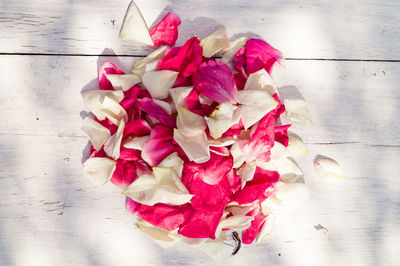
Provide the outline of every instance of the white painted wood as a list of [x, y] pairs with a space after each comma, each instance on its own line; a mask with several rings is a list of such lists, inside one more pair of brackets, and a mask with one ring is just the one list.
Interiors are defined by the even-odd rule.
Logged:
[[[274, 71], [273, 75], [279, 86], [293, 84], [297, 86], [308, 103], [316, 126], [311, 127], [298, 125], [291, 130], [308, 142], [309, 154], [298, 161], [305, 173], [305, 180], [309, 187], [309, 198], [280, 214], [275, 231], [261, 246], [243, 248], [235, 257], [230, 256], [231, 246], [225, 246], [223, 258], [214, 261], [199, 251], [180, 245], [164, 251], [134, 228], [134, 218], [124, 211], [124, 199], [119, 189], [110, 184], [95, 188], [82, 176], [81, 167], [82, 152], [88, 142], [79, 129], [81, 119], [80, 114], [84, 109], [80, 96], [81, 89], [95, 77], [98, 63], [110, 59], [125, 70], [130, 70], [136, 58], [115, 58], [44, 56], [1, 56], [0, 65], [0, 110], [2, 121], [0, 128], [0, 265], [244, 265], [396, 265], [400, 264], [400, 254], [397, 248], [400, 238], [399, 224], [400, 212], [400, 184], [398, 164], [400, 160], [399, 125], [399, 101], [400, 63], [304, 61], [287, 61], [285, 67]], [[318, 179], [311, 162], [316, 154], [330, 156], [339, 162], [348, 178], [333, 185]], [[319, 223], [331, 231], [332, 245], [321, 232], [313, 228]], [[286, 87], [281, 94], [292, 92]]]
[[[237, 36], [247, 32], [259, 35], [284, 53], [285, 57], [306, 58], [329, 58], [399, 60], [400, 40], [400, 2], [391, 0], [323, 1], [295, 1], [291, 0], [253, 1], [236, 0], [226, 1], [196, 1], [136, 0], [137, 4], [141, 10], [149, 26], [161, 19], [160, 14], [164, 15], [169, 10], [174, 10], [182, 19], [178, 44], [182, 44], [189, 36], [196, 35], [202, 38], [209, 34], [222, 25], [226, 26], [229, 36]], [[119, 1], [77, 0], [64, 1], [42, 0], [1, 0], [0, 5], [0, 52], [11, 53], [101, 54], [105, 47], [112, 47], [117, 54], [133, 54], [140, 55], [147, 54], [148, 49], [124, 42], [117, 38], [125, 12], [130, 0]]]

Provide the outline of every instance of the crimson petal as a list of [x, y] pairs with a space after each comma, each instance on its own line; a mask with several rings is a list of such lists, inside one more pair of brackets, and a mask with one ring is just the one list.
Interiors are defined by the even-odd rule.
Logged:
[[150, 31], [150, 35], [155, 47], [158, 47], [162, 45], [166, 45], [173, 46], [175, 43], [178, 36], [178, 27], [181, 23], [181, 21], [179, 17], [171, 12], [168, 12], [166, 16], [152, 29]]

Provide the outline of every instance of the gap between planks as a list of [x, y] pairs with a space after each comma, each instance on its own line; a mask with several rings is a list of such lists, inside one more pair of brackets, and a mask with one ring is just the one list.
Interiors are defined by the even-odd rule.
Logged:
[[[97, 57], [101, 56], [110, 57], [146, 57], [147, 55], [132, 54], [128, 55], [126, 54], [122, 54], [118, 55], [114, 54], [106, 55], [108, 54], [74, 54], [52, 53], [10, 53], [0, 52], [0, 56], [54, 56], [77, 57]], [[334, 61], [357, 62], [388, 62], [399, 63], [400, 59], [373, 59], [351, 58], [302, 58], [288, 57], [284, 60], [293, 61]]]

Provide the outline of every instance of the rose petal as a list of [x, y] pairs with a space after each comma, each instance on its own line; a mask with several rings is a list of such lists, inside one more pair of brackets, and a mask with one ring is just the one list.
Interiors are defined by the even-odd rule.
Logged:
[[180, 227], [178, 233], [184, 236], [192, 238], [208, 238], [215, 239], [215, 232], [216, 230], [222, 215], [222, 212], [208, 213], [197, 210], [191, 209], [191, 211], [186, 211], [185, 215], [185, 219], [184, 223]]
[[138, 61], [135, 65], [132, 71], [132, 73], [133, 73], [141, 77], [145, 72], [146, 68], [147, 65], [155, 62], [159, 63], [158, 62], [164, 55], [167, 50], [168, 47], [167, 46], [163, 46], [155, 50], [148, 55], [144, 58]]
[[181, 48], [177, 47], [169, 50], [165, 55], [159, 62], [157, 66], [157, 70], [169, 70], [179, 72], [181, 76], [185, 78], [191, 76], [195, 72], [196, 72], [202, 60], [202, 48], [199, 44], [200, 42], [195, 36], [186, 42]]
[[152, 46], [154, 45], [149, 32], [148, 28], [144, 19], [141, 13], [135, 3], [132, 0], [126, 12], [123, 24], [121, 28], [119, 36], [122, 40], [133, 41]]
[[288, 144], [287, 148], [291, 155], [293, 157], [301, 155], [304, 155], [308, 153], [307, 149], [303, 141], [299, 138], [295, 136], [288, 136]]
[[243, 90], [260, 90], [267, 91], [271, 96], [277, 93], [277, 88], [274, 81], [273, 80], [270, 75], [266, 72], [264, 68], [263, 68], [249, 75]]
[[170, 154], [175, 151], [175, 148], [171, 141], [172, 137], [168, 135], [170, 134], [164, 127], [156, 126], [152, 131], [151, 139], [147, 141], [144, 145], [142, 152], [142, 156], [143, 160], [151, 166], [156, 166], [166, 157]]
[[120, 121], [123, 120], [125, 124], [128, 122], [128, 116], [125, 109], [118, 103], [111, 98], [107, 96], [105, 96], [102, 102], [101, 108], [100, 111], [104, 113], [104, 116], [110, 120], [114, 125], [119, 125]]
[[242, 117], [241, 117], [245, 130], [251, 126], [256, 123], [260, 120], [268, 113], [277, 107], [278, 103], [275, 100], [267, 91], [259, 90], [243, 90], [238, 92], [238, 101], [242, 104], [240, 108], [242, 109]]
[[180, 105], [184, 106], [184, 102], [186, 98], [190, 93], [192, 91], [193, 87], [176, 87], [178, 88], [170, 89], [169, 92], [175, 105], [176, 110], [178, 110], [178, 106]]
[[213, 61], [201, 63], [199, 70], [194, 77], [194, 82], [195, 88], [208, 97], [213, 100], [219, 103], [236, 101], [237, 95], [237, 91], [231, 70], [224, 64]]
[[101, 185], [106, 183], [111, 177], [116, 167], [116, 163], [112, 160], [108, 158], [97, 157], [93, 157], [86, 160], [83, 165], [83, 168], [85, 176], [91, 180], [95, 185]]
[[338, 179], [342, 179], [346, 177], [345, 176], [342, 170], [339, 165], [335, 160], [325, 157], [318, 157], [314, 162], [314, 166], [317, 173], [321, 178], [334, 180]]
[[189, 160], [198, 163], [202, 163], [208, 161], [210, 157], [210, 152], [208, 143], [207, 136], [204, 131], [196, 135], [193, 135], [188, 137], [183, 134], [180, 130], [174, 128], [174, 139], [184, 151], [187, 156], [188, 156]]
[[176, 122], [179, 132], [183, 134], [184, 136], [189, 137], [194, 136], [203, 135], [206, 125], [204, 118], [188, 110], [182, 106], [178, 106], [178, 110], [177, 108], [178, 113]]
[[217, 139], [221, 137], [236, 121], [232, 121], [234, 111], [237, 107], [232, 105], [232, 103], [228, 102], [219, 105], [214, 111], [211, 115], [210, 117], [205, 117], [206, 122], [208, 127], [210, 131], [210, 135], [215, 139]]
[[123, 146], [126, 148], [139, 150], [143, 150], [144, 145], [149, 139], [150, 141], [150, 136], [148, 135], [146, 136], [139, 137], [125, 138], [127, 139], [123, 141]]
[[151, 128], [146, 121], [141, 119], [137, 119], [130, 122], [125, 126], [124, 134], [123, 136], [124, 138], [130, 136], [142, 136], [150, 134], [151, 130]]
[[268, 215], [263, 225], [256, 238], [256, 242], [257, 244], [261, 244], [264, 239], [274, 230], [276, 217], [275, 216], [275, 215], [271, 213], [271, 214]]
[[164, 204], [157, 204], [153, 206], [149, 206], [138, 203], [127, 197], [126, 204], [126, 209], [130, 212], [137, 214], [141, 218], [153, 225], [157, 226], [166, 230], [171, 231], [177, 228], [182, 224], [184, 220], [184, 216], [182, 212], [179, 208], [175, 206], [171, 206]]
[[169, 127], [175, 127], [175, 122], [172, 118], [170, 114], [152, 100], [153, 99], [147, 98], [143, 98], [139, 100], [139, 101], [144, 111], [149, 115], [155, 118], [161, 122], [163, 124]]
[[242, 185], [242, 190], [246, 183], [246, 182], [252, 180], [256, 171], [256, 163], [253, 161], [251, 162], [246, 163], [239, 168], [237, 172], [238, 175], [240, 176]]
[[229, 150], [227, 147], [210, 147], [210, 152], [223, 156], [228, 156], [230, 155]]
[[276, 141], [282, 144], [286, 147], [288, 146], [289, 140], [287, 129], [291, 126], [290, 124], [288, 125], [277, 126], [275, 129], [275, 141]]
[[229, 137], [225, 137], [216, 139], [210, 138], [208, 140], [210, 148], [211, 147], [224, 147], [229, 146], [235, 143], [236, 141], [233, 137], [227, 136]]
[[121, 90], [126, 91], [128, 90], [141, 81], [140, 77], [134, 74], [106, 74], [107, 79], [110, 81], [112, 85], [115, 90]]
[[175, 43], [178, 36], [178, 27], [181, 23], [181, 21], [179, 17], [171, 12], [168, 12], [166, 16], [150, 31], [150, 35], [155, 47], [158, 47], [162, 45], [166, 45], [173, 46]]
[[179, 73], [177, 72], [166, 70], [160, 71], [152, 71], [144, 73], [142, 78], [143, 80], [143, 84], [149, 92], [153, 98], [158, 99], [166, 99], [169, 94], [169, 89], [171, 89]]
[[223, 229], [236, 230], [244, 230], [250, 227], [251, 223], [254, 219], [254, 217], [248, 216], [238, 215], [234, 215], [220, 221], [215, 234], [217, 236], [220, 234]]
[[285, 99], [284, 101], [285, 111], [287, 116], [291, 121], [307, 123], [308, 124], [313, 125], [313, 121], [312, 120], [305, 101], [301, 99]]
[[247, 37], [242, 37], [237, 39], [236, 39], [233, 41], [229, 42], [229, 46], [227, 48], [223, 49], [223, 54], [221, 59], [221, 63], [223, 63], [231, 67], [232, 69], [233, 65], [233, 62], [235, 54], [237, 53], [239, 49], [240, 49], [244, 46], [246, 42], [249, 38]]
[[124, 187], [129, 186], [132, 182], [136, 180], [137, 176], [137, 168], [135, 164], [135, 163], [128, 161], [120, 159], [117, 160], [116, 168], [112, 176], [110, 181], [115, 185]]
[[107, 140], [110, 136], [110, 131], [106, 128], [91, 118], [86, 116], [81, 127], [82, 131], [88, 136], [92, 144], [97, 151], [99, 151], [103, 145]]
[[100, 89], [101, 90], [114, 90], [114, 89], [110, 81], [108, 80], [107, 75], [110, 74], [125, 74], [124, 72], [119, 69], [113, 64], [110, 62], [105, 62], [100, 68], [98, 72], [98, 81]]
[[176, 239], [172, 238], [169, 234], [171, 233], [170, 232], [164, 229], [155, 226], [143, 220], [137, 223], [139, 229], [143, 232], [151, 239], [157, 243], [159, 245], [164, 248], [171, 247], [176, 241]]
[[247, 229], [243, 231], [242, 236], [242, 243], [245, 244], [251, 244], [254, 240], [260, 231], [264, 224], [266, 219], [266, 216], [262, 214], [259, 214], [255, 216], [253, 222], [252, 220], [251, 226]]
[[200, 45], [203, 47], [203, 56], [206, 57], [211, 57], [223, 49], [227, 48], [229, 47], [229, 43], [228, 38], [226, 34], [226, 30], [225, 27], [223, 27], [214, 32], [201, 41]]
[[229, 203], [225, 209], [225, 210], [231, 213], [233, 216], [238, 215], [246, 215], [254, 209], [256, 208], [258, 203], [256, 204], [247, 204], [239, 205], [235, 202], [231, 202], [230, 205]]
[[90, 91], [82, 92], [81, 95], [85, 106], [87, 110], [91, 112], [100, 120], [104, 120], [105, 118], [105, 114], [101, 111], [103, 99], [106, 96], [110, 98], [118, 103], [124, 98], [124, 94], [123, 91], [105, 90], [92, 90]]
[[257, 71], [263, 68], [269, 73], [271, 73], [273, 65], [277, 62], [281, 61], [283, 57], [281, 53], [277, 50], [264, 41], [259, 39], [250, 39], [246, 41], [245, 54], [246, 74], [248, 75]]
[[122, 140], [125, 124], [123, 120], [121, 120], [116, 133], [110, 137], [104, 145], [104, 150], [108, 156], [112, 157], [115, 161], [119, 158], [120, 154], [120, 148]]

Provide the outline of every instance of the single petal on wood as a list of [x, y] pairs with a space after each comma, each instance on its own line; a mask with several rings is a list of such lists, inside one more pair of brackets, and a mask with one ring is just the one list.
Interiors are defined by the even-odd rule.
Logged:
[[122, 40], [133, 41], [152, 46], [154, 45], [149, 32], [148, 28], [144, 19], [141, 13], [135, 3], [131, 1], [124, 18], [123, 24], [121, 28], [119, 36]]
[[208, 58], [211, 57], [223, 49], [227, 48], [229, 47], [229, 43], [225, 27], [222, 27], [201, 41], [200, 45], [203, 47], [203, 56]]
[[268, 74], [264, 68], [258, 71], [253, 73], [249, 75], [243, 90], [263, 90], [268, 92], [271, 96], [278, 92], [275, 83], [271, 77], [269, 73]]
[[323, 157], [319, 157], [321, 158], [317, 158], [314, 162], [314, 166], [316, 171], [321, 178], [334, 180], [338, 179], [342, 179], [346, 177], [345, 176], [342, 170], [339, 165], [335, 160], [329, 158]]
[[303, 99], [299, 99], [289, 98], [291, 99], [286, 99], [284, 100], [285, 112], [287, 116], [291, 121], [298, 122], [302, 122], [308, 124], [313, 125], [313, 122], [306, 103]]
[[160, 71], [152, 71], [144, 73], [142, 78], [143, 80], [143, 84], [153, 98], [158, 99], [166, 99], [169, 94], [169, 89], [171, 89], [179, 73], [174, 71], [166, 70], [162, 70]]
[[125, 124], [123, 120], [121, 120], [117, 130], [115, 134], [110, 137], [104, 145], [104, 150], [108, 156], [112, 157], [115, 161], [119, 158], [120, 154], [120, 150], [122, 139]]
[[85, 176], [91, 180], [95, 185], [100, 185], [104, 184], [109, 181], [116, 167], [116, 162], [108, 158], [100, 157], [94, 157], [86, 160], [83, 165], [83, 168]]
[[88, 136], [95, 150], [99, 151], [103, 145], [107, 140], [110, 136], [110, 131], [105, 127], [100, 124], [93, 119], [89, 117], [85, 117], [85, 118], [81, 127], [82, 131]]
[[107, 79], [111, 82], [112, 85], [115, 90], [121, 90], [126, 91], [133, 87], [135, 85], [141, 82], [141, 78], [138, 76], [134, 74], [106, 74]]

